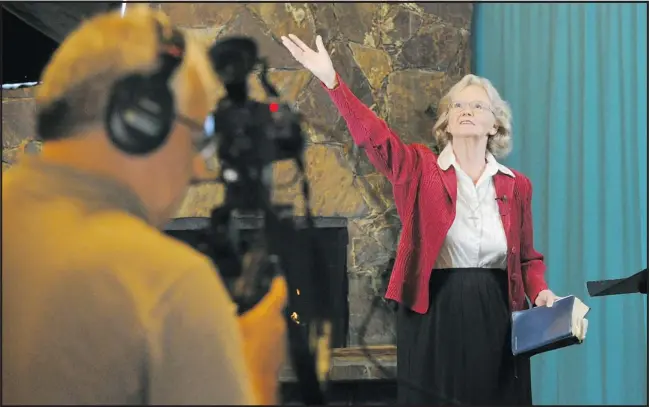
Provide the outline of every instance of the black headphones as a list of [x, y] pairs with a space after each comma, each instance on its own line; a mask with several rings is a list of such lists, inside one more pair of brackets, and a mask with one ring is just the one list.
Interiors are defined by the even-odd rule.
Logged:
[[169, 80], [182, 61], [185, 51], [185, 43], [183, 35], [177, 30], [172, 28], [171, 35], [166, 36], [162, 25], [156, 21], [161, 50], [159, 56], [159, 68], [151, 74], [133, 74], [121, 79], [112, 87], [108, 102], [105, 118], [105, 124], [108, 135], [113, 144], [123, 152], [134, 155], [145, 155], [151, 153], [163, 145], [169, 134], [176, 118], [175, 98], [169, 85]]

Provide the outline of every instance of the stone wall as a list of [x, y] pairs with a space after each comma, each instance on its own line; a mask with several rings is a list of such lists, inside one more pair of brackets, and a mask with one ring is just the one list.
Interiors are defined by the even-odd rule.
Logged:
[[[258, 43], [261, 55], [267, 57], [272, 71], [270, 77], [286, 100], [294, 102], [307, 121], [305, 128], [310, 140], [307, 157], [309, 179], [312, 185], [314, 213], [321, 216], [346, 216], [349, 220], [350, 251], [349, 260], [350, 346], [359, 344], [359, 328], [375, 297], [383, 295], [400, 228], [389, 182], [373, 169], [362, 151], [354, 148], [345, 124], [319, 83], [294, 60], [281, 44], [279, 37], [292, 32], [312, 47], [316, 34], [322, 35], [327, 49], [331, 50], [335, 68], [357, 96], [383, 118], [406, 142], [423, 142], [432, 146], [431, 128], [434, 122], [428, 111], [453, 84], [470, 71], [470, 26], [473, 5], [466, 3], [312, 3], [278, 3], [218, 4], [162, 3], [154, 6], [166, 12], [173, 21], [207, 42], [233, 34], [252, 36]], [[372, 319], [365, 338], [368, 344], [389, 344], [395, 341], [394, 314], [383, 302]], [[222, 190], [205, 186], [192, 191], [183, 205], [181, 216], [206, 216], [213, 205], [221, 199]], [[301, 205], [297, 187], [276, 192], [276, 200]], [[293, 175], [293, 169], [285, 165], [277, 165], [276, 174], [279, 183], [286, 183]], [[254, 79], [252, 84], [254, 97], [263, 98], [263, 93]]]
[[[310, 139], [306, 158], [313, 197], [313, 213], [322, 216], [343, 216], [349, 218], [350, 346], [359, 344], [359, 327], [375, 298], [383, 295], [400, 228], [389, 182], [372, 168], [362, 151], [354, 148], [344, 122], [317, 81], [294, 61], [278, 40], [281, 36], [292, 32], [313, 46], [316, 33], [322, 35], [326, 46], [332, 53], [335, 67], [356, 95], [391, 126], [406, 142], [424, 142], [432, 147], [430, 106], [435, 106], [446, 90], [470, 70], [470, 28], [472, 4], [466, 3], [155, 3], [151, 6], [165, 11], [176, 24], [207, 43], [232, 34], [251, 36], [258, 42], [262, 56], [267, 57], [271, 68], [270, 78], [287, 101], [294, 102], [307, 121], [304, 127]], [[31, 90], [3, 91], [3, 171], [33, 133]], [[221, 201], [223, 192], [220, 187], [204, 186], [192, 189], [177, 216], [207, 216], [211, 208]], [[365, 338], [368, 344], [389, 344], [395, 342], [394, 315], [384, 302], [375, 313]], [[274, 200], [302, 207], [297, 186], [276, 191]], [[282, 164], [275, 167], [278, 184], [285, 184], [293, 178], [294, 168]], [[252, 90], [254, 98], [263, 98], [262, 87], [253, 79]]]
[[37, 153], [40, 149], [40, 144], [34, 141], [35, 124], [34, 119], [34, 88], [20, 88], [9, 90], [2, 89], [2, 170], [3, 172], [9, 168], [25, 153]]

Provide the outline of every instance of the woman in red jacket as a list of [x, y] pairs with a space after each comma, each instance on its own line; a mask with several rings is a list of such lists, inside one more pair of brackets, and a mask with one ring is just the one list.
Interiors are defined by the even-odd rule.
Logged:
[[398, 403], [403, 404], [459, 403], [464, 404], [532, 404], [529, 360], [512, 356], [510, 349], [510, 313], [527, 307], [526, 296], [537, 306], [551, 305], [556, 298], [545, 282], [543, 256], [534, 249], [531, 210], [532, 183], [525, 176], [498, 163], [495, 158], [506, 155], [511, 149], [511, 112], [488, 80], [470, 74], [458, 82], [440, 102], [434, 134], [441, 153], [436, 155], [424, 145], [403, 143], [393, 131], [355, 96], [336, 73], [320, 36], [316, 38], [317, 51], [312, 50], [293, 34], [281, 39], [295, 59], [320, 79], [347, 124], [355, 143], [364, 149], [373, 165], [390, 180], [402, 228], [397, 254], [386, 297], [401, 304], [397, 319]]

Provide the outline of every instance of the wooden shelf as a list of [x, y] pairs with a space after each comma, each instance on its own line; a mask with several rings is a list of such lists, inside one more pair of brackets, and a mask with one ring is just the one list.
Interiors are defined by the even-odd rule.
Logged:
[[[374, 357], [389, 358], [396, 358], [396, 346], [392, 345], [372, 345], [366, 347], [367, 351]], [[334, 359], [341, 358], [358, 358], [356, 357], [367, 358], [362, 347], [347, 347], [345, 348], [336, 348], [332, 350], [332, 355]]]
[[[362, 348], [360, 347], [337, 348], [332, 350], [332, 357], [330, 369], [330, 381], [384, 380], [393, 380], [396, 376], [396, 347], [393, 345], [379, 345], [375, 346], [368, 346], [367, 350], [370, 354], [376, 363], [370, 360]], [[280, 382], [292, 382], [296, 380], [290, 364], [287, 364], [282, 370], [280, 376]]]

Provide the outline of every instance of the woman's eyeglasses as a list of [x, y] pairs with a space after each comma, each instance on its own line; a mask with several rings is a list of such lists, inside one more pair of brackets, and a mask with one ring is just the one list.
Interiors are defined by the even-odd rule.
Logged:
[[474, 112], [494, 112], [492, 108], [489, 104], [480, 101], [464, 102], [457, 101], [450, 103], [449, 108], [451, 110], [457, 111], [466, 110], [470, 110]]

